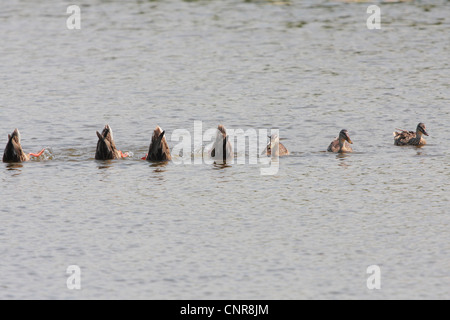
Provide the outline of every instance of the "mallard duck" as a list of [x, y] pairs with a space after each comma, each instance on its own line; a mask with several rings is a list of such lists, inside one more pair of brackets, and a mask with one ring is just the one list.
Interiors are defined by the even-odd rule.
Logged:
[[353, 152], [352, 148], [351, 148], [350, 144], [354, 144], [350, 138], [349, 134], [347, 130], [343, 129], [340, 133], [338, 137], [330, 144], [327, 151], [329, 152], [342, 153], [346, 153]]
[[158, 125], [154, 131], [151, 141], [148, 154], [141, 159], [151, 161], [168, 161], [172, 160], [170, 150], [167, 142], [165, 138], [165, 132]]
[[219, 125], [216, 137], [211, 150], [211, 157], [215, 160], [220, 162], [224, 162], [229, 161], [234, 158], [233, 148], [229, 140], [229, 136], [227, 136], [226, 129], [223, 125]]
[[121, 151], [117, 149], [113, 137], [113, 133], [111, 127], [108, 125], [106, 125], [101, 134], [98, 131], [96, 132], [99, 139], [97, 145], [95, 157], [96, 160], [111, 160], [125, 158], [129, 156], [127, 153], [125, 154]]
[[429, 136], [428, 132], [427, 132], [425, 124], [421, 123], [419, 123], [417, 127], [416, 132], [397, 129], [395, 129], [401, 131], [399, 132], [394, 132], [394, 144], [398, 146], [404, 146], [408, 145], [417, 146], [421, 146], [426, 145], [426, 141], [423, 137], [423, 135], [428, 136]]
[[25, 154], [22, 148], [21, 143], [21, 136], [19, 130], [16, 128], [12, 134], [8, 136], [8, 142], [4, 151], [3, 162], [14, 163], [29, 161], [31, 157], [40, 157], [44, 153], [45, 149], [42, 150], [38, 153], [33, 153]]
[[268, 136], [270, 140], [266, 148], [263, 152], [263, 154], [267, 154], [265, 155], [270, 156], [272, 155], [272, 150], [274, 150], [275, 151], [273, 155], [276, 156], [284, 156], [289, 155], [289, 151], [287, 149], [280, 141], [278, 134], [273, 134], [272, 136]]

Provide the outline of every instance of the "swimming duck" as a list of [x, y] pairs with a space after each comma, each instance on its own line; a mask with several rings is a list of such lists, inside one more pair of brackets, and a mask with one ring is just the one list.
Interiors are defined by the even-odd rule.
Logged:
[[353, 152], [352, 148], [351, 148], [350, 144], [354, 144], [350, 138], [349, 134], [347, 130], [343, 129], [340, 133], [338, 137], [330, 144], [327, 150], [328, 152], [343, 153], [348, 153]]
[[419, 123], [417, 127], [416, 132], [397, 129], [401, 132], [394, 132], [394, 144], [398, 146], [404, 146], [408, 145], [417, 146], [422, 146], [426, 145], [426, 141], [423, 137], [423, 135], [428, 136], [429, 136], [428, 132], [427, 132], [425, 124], [421, 123]]
[[222, 125], [219, 125], [216, 137], [211, 152], [211, 157], [217, 161], [221, 161], [225, 162], [230, 160], [234, 158], [233, 148], [229, 140], [229, 137], [226, 132], [226, 128]]
[[125, 158], [129, 156], [127, 153], [125, 154], [121, 151], [117, 149], [113, 138], [113, 134], [112, 130], [109, 125], [106, 125], [101, 134], [98, 131], [96, 132], [99, 139], [98, 142], [95, 157], [96, 160], [109, 160]]
[[276, 134], [271, 135], [273, 136], [269, 136], [270, 141], [263, 153], [263, 154], [267, 154], [267, 156], [271, 156], [272, 154], [272, 150], [275, 150], [274, 154], [272, 155], [277, 156], [284, 156], [289, 155], [289, 152], [285, 146], [281, 143], [280, 142], [279, 136]]
[[165, 137], [165, 132], [158, 125], [154, 131], [150, 145], [148, 154], [142, 159], [149, 161], [168, 161], [172, 160], [172, 159], [169, 147]]
[[33, 153], [25, 154], [22, 148], [21, 143], [21, 136], [19, 130], [16, 128], [12, 134], [8, 136], [8, 142], [5, 149], [3, 157], [3, 162], [14, 163], [24, 162], [30, 160], [31, 156], [35, 157], [39, 157], [44, 153], [45, 149], [41, 150], [38, 154]]

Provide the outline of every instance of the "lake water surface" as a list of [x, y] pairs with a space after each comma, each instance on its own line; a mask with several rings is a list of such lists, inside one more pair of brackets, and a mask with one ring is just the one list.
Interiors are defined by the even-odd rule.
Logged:
[[[447, 137], [450, 123], [449, 51], [450, 1], [426, 1], [357, 3], [338, 1], [93, 1], [81, 4], [81, 30], [68, 30], [66, 8], [77, 1], [11, 1], [0, 5], [0, 124], [1, 152], [14, 128], [20, 128], [24, 148], [28, 153], [48, 148], [41, 159], [18, 165], [0, 164], [0, 299], [450, 299], [450, 141]], [[159, 124], [165, 130], [171, 149], [178, 143], [169, 139], [176, 128], [194, 132], [194, 121], [202, 121], [204, 131], [222, 124], [231, 129], [278, 129], [292, 155], [280, 159], [276, 175], [261, 175], [261, 165], [233, 164], [224, 167], [212, 164], [153, 164], [139, 160], [147, 151], [153, 129]], [[97, 134], [106, 123], [112, 126], [117, 146], [133, 155], [129, 159], [107, 162], [94, 161]], [[419, 122], [426, 123], [430, 136], [425, 148], [394, 147], [392, 133], [397, 128], [414, 130]], [[324, 152], [343, 127], [349, 130], [356, 153], [340, 156]], [[381, 30], [367, 29], [367, 5], [375, 3], [381, 8]], [[381, 290], [368, 290], [366, 269], [373, 264], [381, 268]], [[81, 290], [68, 290], [66, 283], [69, 265], [78, 265], [81, 271]]]

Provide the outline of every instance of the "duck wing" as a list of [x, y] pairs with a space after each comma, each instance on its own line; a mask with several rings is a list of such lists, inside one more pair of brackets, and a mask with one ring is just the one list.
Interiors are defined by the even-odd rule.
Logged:
[[409, 131], [403, 130], [399, 132], [394, 132], [394, 139], [395, 145], [400, 146], [408, 145], [410, 140], [416, 138], [416, 133], [413, 131]]
[[329, 152], [339, 152], [340, 148], [339, 141], [339, 139], [334, 139], [336, 140], [332, 141], [327, 150]]
[[289, 151], [288, 150], [283, 144], [279, 143], [279, 156], [282, 156], [289, 155]]

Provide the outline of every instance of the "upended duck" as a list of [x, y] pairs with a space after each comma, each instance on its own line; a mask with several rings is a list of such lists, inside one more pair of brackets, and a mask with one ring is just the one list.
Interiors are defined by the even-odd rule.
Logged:
[[45, 149], [42, 150], [38, 153], [32, 153], [26, 154], [23, 150], [21, 143], [21, 136], [19, 130], [16, 128], [12, 134], [8, 136], [8, 142], [4, 151], [3, 162], [8, 163], [17, 163], [29, 161], [31, 157], [40, 157], [44, 153]]
[[125, 158], [129, 156], [126, 152], [125, 155], [123, 152], [117, 149], [113, 137], [113, 133], [111, 127], [108, 125], [106, 125], [101, 134], [98, 131], [96, 132], [99, 139], [97, 145], [95, 157], [96, 160], [112, 160]]
[[219, 125], [217, 130], [217, 134], [210, 153], [211, 157], [216, 161], [226, 163], [224, 162], [231, 161], [234, 157], [233, 148], [230, 141], [229, 137], [227, 134], [226, 129], [223, 125]]
[[289, 155], [289, 151], [288, 150], [280, 141], [278, 134], [274, 134], [270, 136], [269, 137], [270, 140], [266, 148], [263, 152], [263, 154], [265, 154], [268, 156], [285, 156]]
[[172, 159], [169, 147], [165, 137], [165, 132], [158, 125], [154, 131], [149, 148], [149, 152], [146, 156], [142, 158], [142, 160], [153, 161], [171, 161]]
[[353, 150], [350, 145], [350, 144], [354, 144], [350, 138], [349, 134], [347, 130], [343, 129], [340, 133], [338, 137], [333, 141], [332, 141], [327, 150], [328, 152], [341, 153], [349, 153], [353, 152]]
[[394, 132], [394, 144], [398, 146], [405, 146], [409, 145], [416, 146], [422, 146], [426, 145], [426, 141], [423, 137], [423, 135], [428, 136], [429, 136], [428, 132], [427, 132], [425, 124], [421, 123], [419, 123], [417, 127], [416, 132], [412, 131], [409, 131], [398, 129], [401, 132]]

